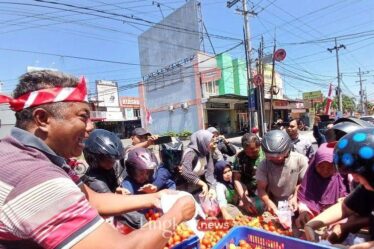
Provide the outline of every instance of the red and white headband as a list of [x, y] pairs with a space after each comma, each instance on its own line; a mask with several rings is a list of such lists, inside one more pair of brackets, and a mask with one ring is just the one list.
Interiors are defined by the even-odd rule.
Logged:
[[12, 98], [8, 96], [4, 95], [0, 95], [0, 103], [8, 103], [13, 111], [17, 112], [27, 108], [41, 105], [46, 104], [58, 102], [88, 102], [86, 82], [83, 76], [80, 81], [76, 87], [59, 87], [47, 88], [27, 93], [17, 98]]

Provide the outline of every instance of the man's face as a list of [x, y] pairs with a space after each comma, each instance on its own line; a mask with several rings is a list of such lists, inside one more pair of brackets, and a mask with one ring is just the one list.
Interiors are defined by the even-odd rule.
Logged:
[[266, 159], [270, 161], [276, 165], [281, 166], [283, 166], [285, 164], [285, 160], [286, 160], [289, 154], [289, 152], [280, 154], [275, 154], [265, 153]]
[[51, 115], [48, 119], [48, 123], [46, 127], [47, 131], [47, 136], [45, 140], [46, 144], [58, 155], [63, 157], [67, 159], [73, 157], [77, 157], [81, 155], [83, 150], [84, 145], [83, 140], [87, 138], [89, 134], [94, 128], [92, 121], [90, 119], [90, 109], [88, 103], [75, 102], [71, 102], [68, 107], [62, 111], [62, 118], [54, 117]]
[[259, 155], [260, 149], [260, 145], [257, 146], [256, 143], [250, 143], [245, 147], [244, 151], [247, 156], [252, 159], [254, 159], [258, 157]]
[[287, 130], [288, 135], [292, 138], [290, 139], [294, 139], [298, 137], [298, 129], [297, 122], [298, 121], [294, 120], [290, 122], [289, 125], [286, 130]]
[[100, 168], [107, 170], [111, 170], [113, 167], [116, 161], [116, 160], [109, 157], [102, 157], [98, 159], [98, 163]]
[[132, 145], [134, 145], [147, 141], [148, 137], [148, 134], [144, 135], [136, 135], [132, 136]]

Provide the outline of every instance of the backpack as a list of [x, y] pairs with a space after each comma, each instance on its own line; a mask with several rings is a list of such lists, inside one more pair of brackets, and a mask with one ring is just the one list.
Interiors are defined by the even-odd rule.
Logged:
[[165, 168], [166, 168], [172, 173], [177, 173], [178, 171], [178, 167], [181, 163], [183, 155], [183, 144], [178, 138], [174, 141], [169, 143], [161, 144], [160, 147], [160, 152], [161, 160]]

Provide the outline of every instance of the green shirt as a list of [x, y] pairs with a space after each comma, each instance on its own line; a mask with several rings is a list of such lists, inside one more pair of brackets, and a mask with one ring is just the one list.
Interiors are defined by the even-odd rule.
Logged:
[[241, 175], [241, 179], [240, 181], [247, 186], [250, 195], [252, 195], [256, 190], [257, 189], [255, 176], [256, 176], [256, 170], [262, 160], [265, 159], [265, 154], [263, 153], [262, 149], [260, 149], [258, 157], [256, 159], [252, 159], [247, 156], [243, 150], [236, 155], [233, 166], [235, 171], [239, 171]]

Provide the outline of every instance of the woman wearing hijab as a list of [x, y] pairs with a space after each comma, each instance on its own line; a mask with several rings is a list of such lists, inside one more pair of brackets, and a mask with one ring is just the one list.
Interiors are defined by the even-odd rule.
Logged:
[[216, 178], [217, 182], [216, 190], [217, 194], [217, 199], [222, 215], [224, 219], [232, 219], [241, 214], [241, 212], [236, 206], [239, 202], [239, 196], [235, 190], [232, 177], [232, 168], [229, 162], [222, 160], [215, 163], [214, 174]]
[[215, 150], [215, 145], [213, 141], [213, 134], [206, 130], [200, 130], [195, 132], [191, 136], [191, 141], [184, 152], [184, 154], [181, 163], [180, 172], [183, 179], [183, 184], [178, 186], [177, 189], [184, 190], [193, 194], [195, 194], [201, 190], [201, 196], [215, 196], [215, 192], [216, 180], [214, 176], [214, 166], [212, 157], [211, 152]]
[[329, 207], [338, 202], [339, 198], [346, 196], [347, 194], [346, 188], [343, 182], [343, 178], [335, 169], [333, 162], [333, 155], [334, 145], [323, 143], [318, 149], [313, 160], [310, 161], [309, 167], [298, 191], [299, 212], [299, 216], [296, 220], [296, 226], [303, 229], [305, 223]]

